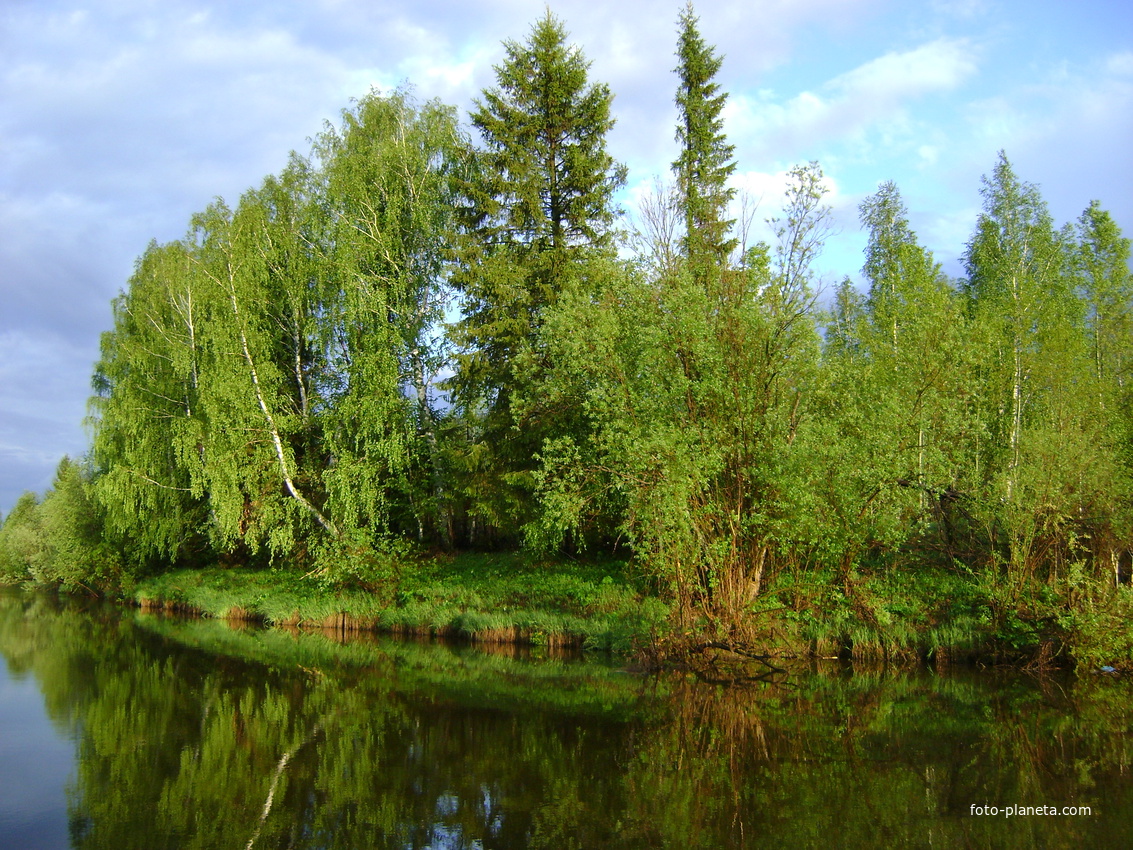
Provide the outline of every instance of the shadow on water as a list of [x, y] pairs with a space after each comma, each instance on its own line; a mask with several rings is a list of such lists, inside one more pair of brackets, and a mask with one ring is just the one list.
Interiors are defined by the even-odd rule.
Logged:
[[[677, 676], [642, 677], [625, 672], [607, 660], [377, 639], [342, 642], [324, 634], [233, 628], [215, 621], [161, 618], [47, 596], [0, 592], [0, 648], [11, 674], [35, 677], [49, 718], [77, 742], [66, 806], [71, 846], [80, 848], [247, 847], [282, 848], [1001, 847], [1020, 848], [1133, 846], [1133, 779], [1129, 738], [1133, 691], [1129, 682], [1105, 677], [1073, 681], [955, 671], [946, 675], [824, 668], [796, 671], [783, 682], [726, 687]], [[1090, 806], [1090, 815], [974, 816], [972, 806]]]

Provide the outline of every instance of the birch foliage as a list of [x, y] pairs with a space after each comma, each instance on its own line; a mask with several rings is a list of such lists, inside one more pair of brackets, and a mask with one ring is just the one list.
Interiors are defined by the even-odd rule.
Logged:
[[326, 414], [325, 445], [333, 460], [325, 475], [329, 496], [349, 527], [383, 534], [392, 510], [398, 511], [420, 530], [426, 525], [450, 537], [451, 487], [438, 447], [439, 415], [432, 386], [448, 355], [441, 327], [449, 297], [447, 271], [455, 205], [454, 187], [467, 159], [467, 142], [458, 127], [454, 110], [434, 101], [419, 106], [406, 91], [384, 96], [372, 94], [344, 113], [341, 128], [328, 127], [316, 145], [325, 177], [321, 264], [318, 285], [320, 300], [318, 345], [326, 360], [321, 376]]
[[138, 262], [126, 288], [113, 302], [113, 329], [102, 336], [100, 358], [95, 368], [90, 418], [92, 433], [91, 459], [95, 472], [94, 497], [105, 511], [105, 534], [138, 560], [160, 558], [175, 561], [199, 549], [208, 530], [205, 437], [206, 423], [200, 400], [202, 363], [206, 333], [205, 303], [198, 290], [190, 247], [182, 241], [160, 246], [152, 242]]

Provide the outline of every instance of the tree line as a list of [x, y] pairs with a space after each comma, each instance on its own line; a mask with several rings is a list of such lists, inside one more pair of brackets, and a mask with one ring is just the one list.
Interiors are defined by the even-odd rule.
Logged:
[[851, 595], [863, 573], [935, 567], [994, 584], [1009, 602], [1040, 587], [1070, 601], [1122, 580], [1131, 548], [1133, 297], [1129, 241], [1096, 200], [1072, 224], [1056, 225], [1037, 187], [1021, 179], [1002, 152], [980, 188], [983, 206], [963, 256], [964, 277], [950, 280], [913, 231], [898, 187], [887, 181], [859, 207], [867, 242], [860, 286], [848, 277], [821, 303], [813, 263], [831, 229], [822, 170], [815, 161], [793, 168], [770, 242], [749, 243], [750, 217], [728, 183], [738, 164], [722, 126], [727, 95], [715, 80], [723, 58], [703, 39], [691, 4], [678, 20], [676, 153], [671, 180], [645, 199], [633, 227], [620, 216], [616, 198], [628, 175], [606, 150], [614, 97], [550, 11], [532, 26], [525, 42], [506, 41], [493, 86], [481, 92], [466, 127], [450, 105], [416, 100], [409, 89], [367, 95], [233, 207], [219, 199], [193, 217], [183, 239], [148, 246], [118, 299], [94, 374], [90, 454], [80, 463], [65, 461], [44, 500], [25, 494], [0, 528], [0, 572], [66, 582], [93, 581], [196, 563], [273, 564], [331, 575], [353, 559], [393, 555], [411, 546], [457, 549], [527, 546], [537, 551], [626, 555], [689, 617], [736, 623], [771, 593], [815, 581]]

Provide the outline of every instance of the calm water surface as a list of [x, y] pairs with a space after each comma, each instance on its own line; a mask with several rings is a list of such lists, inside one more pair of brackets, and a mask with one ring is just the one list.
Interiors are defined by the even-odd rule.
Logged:
[[[1072, 682], [954, 671], [947, 675], [800, 669], [782, 682], [725, 687], [678, 676], [643, 678], [600, 660], [538, 658], [520, 653], [376, 640], [336, 641], [333, 636], [231, 628], [219, 622], [168, 619], [0, 589], [0, 823], [1, 848], [490, 848], [991, 847], [1034, 848], [1133, 847], [1133, 689], [1128, 681], [1099, 676]], [[971, 806], [1089, 806], [1089, 815], [973, 816]]]

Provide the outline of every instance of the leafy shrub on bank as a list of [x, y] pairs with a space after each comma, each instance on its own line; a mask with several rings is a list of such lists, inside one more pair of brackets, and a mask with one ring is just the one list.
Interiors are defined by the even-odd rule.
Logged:
[[100, 514], [90, 498], [87, 474], [81, 466], [64, 456], [58, 467], [52, 486], [40, 503], [30, 491], [21, 497], [0, 528], [0, 581], [11, 583], [30, 582], [67, 588], [103, 591], [117, 589], [123, 578], [122, 562], [115, 551], [103, 540]]

